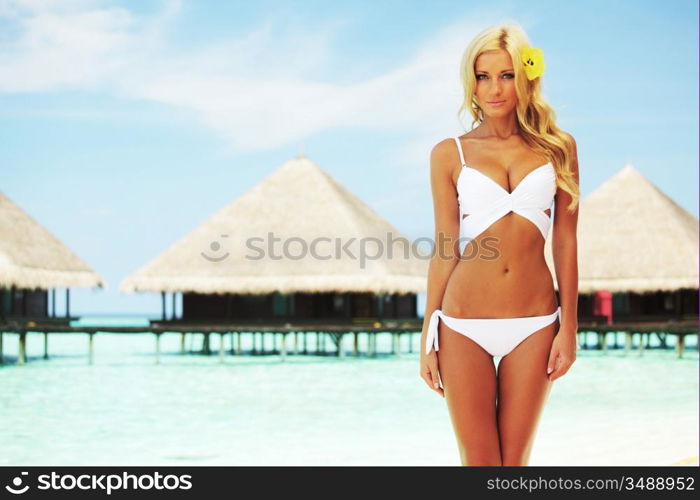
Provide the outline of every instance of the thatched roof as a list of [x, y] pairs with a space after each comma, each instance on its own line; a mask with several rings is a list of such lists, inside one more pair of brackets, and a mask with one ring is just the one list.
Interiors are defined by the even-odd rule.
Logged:
[[[594, 191], [580, 204], [578, 229], [579, 291], [585, 294], [604, 289], [613, 292], [635, 292], [670, 291], [682, 288], [698, 288], [699, 231], [698, 220], [657, 188], [629, 164]], [[554, 276], [554, 268], [551, 253], [551, 231], [546, 253], [548, 262]]]
[[[122, 282], [120, 290], [127, 291], [266, 294], [277, 290], [282, 293], [301, 292], [333, 292], [412, 293], [425, 291], [428, 263], [428, 258], [417, 258], [415, 252], [405, 258], [400, 246], [395, 244], [392, 258], [384, 251], [379, 253], [379, 258], [365, 261], [363, 266], [359, 257], [360, 243], [357, 239], [374, 237], [383, 242], [387, 242], [387, 232], [395, 238], [403, 237], [398, 230], [309, 159], [300, 155], [266, 176], [263, 180], [229, 205], [222, 209]], [[316, 238], [330, 238], [331, 242], [318, 239], [315, 258], [309, 248]], [[340, 250], [353, 239], [348, 248], [355, 258]], [[369, 242], [367, 254], [372, 255], [376, 245]], [[281, 254], [285, 243], [289, 249], [287, 255]], [[279, 240], [272, 243], [268, 233]], [[306, 244], [307, 252], [303, 255], [302, 244]], [[274, 253], [267, 251], [270, 243]]]
[[75, 254], [53, 235], [2, 193], [0, 193], [0, 286], [9, 288], [13, 286], [24, 289], [48, 289], [58, 287], [105, 287], [106, 283]]

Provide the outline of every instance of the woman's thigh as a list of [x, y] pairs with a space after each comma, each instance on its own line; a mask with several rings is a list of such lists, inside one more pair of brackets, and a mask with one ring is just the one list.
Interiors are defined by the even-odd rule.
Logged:
[[496, 410], [496, 397], [497, 385], [496, 372], [492, 356], [471, 339], [451, 329], [441, 321], [439, 325], [439, 336], [438, 367], [454, 431], [456, 436], [463, 465], [501, 465], [499, 439]]
[[534, 440], [538, 423], [551, 387], [546, 371], [551, 345], [558, 328], [558, 320], [529, 336], [507, 355], [500, 360], [498, 367], [498, 421], [503, 465], [527, 465]]

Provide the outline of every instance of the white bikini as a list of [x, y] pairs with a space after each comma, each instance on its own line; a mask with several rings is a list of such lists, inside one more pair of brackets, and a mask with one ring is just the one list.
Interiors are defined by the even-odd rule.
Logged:
[[[462, 166], [457, 183], [458, 199], [462, 234], [470, 240], [476, 238], [495, 222], [512, 211], [530, 220], [540, 231], [545, 240], [550, 227], [550, 217], [544, 211], [552, 208], [556, 191], [556, 175], [553, 165], [549, 162], [536, 168], [525, 176], [511, 193], [484, 173], [466, 165], [460, 140], [455, 138]], [[510, 318], [459, 318], [447, 316], [439, 309], [434, 310], [430, 318], [426, 343], [426, 354], [430, 353], [431, 349], [439, 350], [438, 335], [438, 323], [441, 318], [448, 327], [473, 340], [493, 356], [505, 356], [530, 335], [550, 324], [561, 315], [561, 307], [557, 307], [556, 311], [548, 315]]]

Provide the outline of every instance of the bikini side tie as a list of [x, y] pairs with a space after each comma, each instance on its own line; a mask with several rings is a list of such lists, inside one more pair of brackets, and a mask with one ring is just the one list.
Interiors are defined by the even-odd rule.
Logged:
[[438, 326], [439, 318], [442, 313], [441, 309], [435, 309], [431, 315], [429, 322], [428, 330], [426, 340], [426, 355], [430, 354], [432, 347], [437, 351], [439, 350], [438, 333]]

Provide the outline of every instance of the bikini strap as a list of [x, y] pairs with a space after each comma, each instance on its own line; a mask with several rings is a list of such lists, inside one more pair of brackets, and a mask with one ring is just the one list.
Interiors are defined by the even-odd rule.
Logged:
[[454, 139], [457, 145], [458, 151], [459, 149], [459, 154], [461, 162], [461, 163], [464, 167], [466, 164], [463, 153], [461, 142], [456, 136]]

